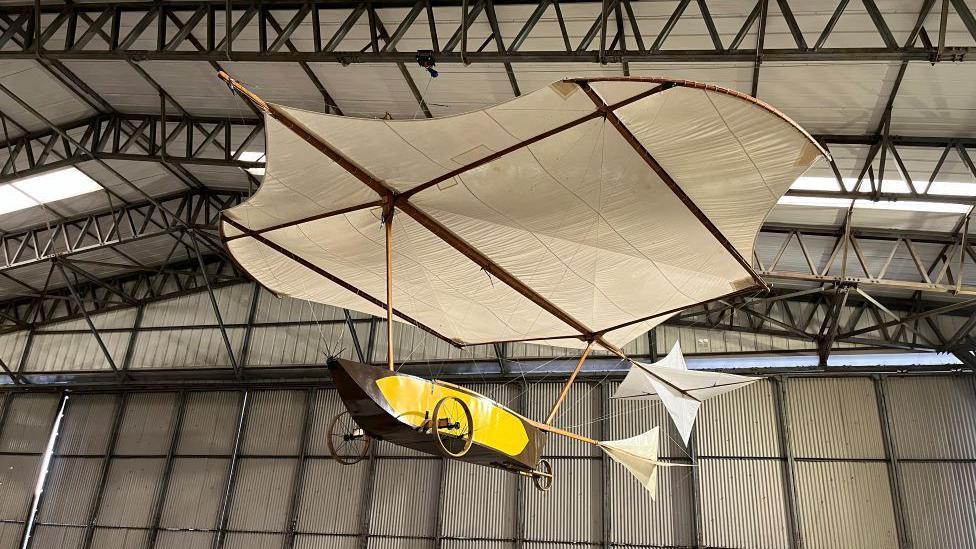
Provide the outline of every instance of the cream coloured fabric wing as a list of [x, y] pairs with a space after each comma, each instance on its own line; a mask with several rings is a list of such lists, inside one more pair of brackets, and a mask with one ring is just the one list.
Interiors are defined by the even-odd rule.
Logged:
[[[221, 229], [232, 255], [258, 281], [278, 293], [376, 314], [385, 300], [385, 245], [380, 202], [396, 192], [393, 226], [393, 303], [399, 319], [420, 324], [448, 339], [464, 343], [528, 340], [579, 348], [585, 339], [599, 336], [620, 347], [676, 311], [757, 285], [757, 278], [746, 262], [762, 220], [791, 182], [817, 159], [822, 152], [802, 129], [767, 106], [733, 92], [686, 82], [644, 79], [582, 82], [563, 81], [489, 109], [439, 119], [394, 121], [346, 118], [274, 106], [267, 120], [267, 169], [261, 189], [245, 203], [226, 212]], [[342, 159], [340, 164], [322, 152], [324, 147]]]

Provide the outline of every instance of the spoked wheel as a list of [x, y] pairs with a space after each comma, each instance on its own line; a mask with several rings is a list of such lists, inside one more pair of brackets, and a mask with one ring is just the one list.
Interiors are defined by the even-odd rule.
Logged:
[[356, 464], [367, 456], [372, 440], [370, 436], [359, 426], [348, 412], [342, 412], [333, 419], [329, 427], [327, 441], [332, 458], [341, 463], [347, 465]]
[[553, 482], [552, 465], [548, 460], [542, 459], [539, 463], [536, 471], [533, 472], [532, 480], [536, 488], [541, 491], [548, 491], [551, 487]]
[[468, 407], [463, 401], [456, 397], [448, 396], [438, 401], [433, 410], [430, 426], [435, 435], [440, 451], [447, 457], [459, 458], [465, 455], [470, 448], [473, 441], [473, 425], [472, 416]]

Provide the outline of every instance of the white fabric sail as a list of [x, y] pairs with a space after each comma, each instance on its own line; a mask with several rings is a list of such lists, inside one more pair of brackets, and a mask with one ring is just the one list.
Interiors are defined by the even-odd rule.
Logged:
[[658, 426], [650, 430], [631, 438], [611, 441], [600, 441], [599, 445], [612, 459], [625, 467], [640, 483], [645, 489], [649, 491], [652, 499], [656, 500], [657, 468], [662, 465], [671, 465], [657, 461], [658, 455]]
[[685, 444], [690, 440], [691, 431], [702, 401], [743, 387], [758, 380], [760, 378], [710, 371], [689, 370], [677, 341], [667, 356], [652, 364], [648, 364], [634, 361], [630, 370], [611, 398], [635, 400], [661, 400]]
[[222, 236], [235, 260], [257, 280], [276, 293], [378, 315], [385, 314], [386, 258], [382, 205], [393, 203], [392, 247], [394, 319], [415, 324], [458, 344], [531, 340], [556, 346], [581, 347], [592, 338], [620, 347], [681, 309], [762, 284], [750, 265], [755, 238], [766, 215], [792, 182], [825, 153], [805, 131], [773, 108], [744, 94], [694, 82], [649, 78], [561, 81], [497, 106], [457, 116], [428, 120], [370, 120], [335, 116], [272, 105], [266, 118], [267, 164], [263, 185], [247, 202], [223, 213]]

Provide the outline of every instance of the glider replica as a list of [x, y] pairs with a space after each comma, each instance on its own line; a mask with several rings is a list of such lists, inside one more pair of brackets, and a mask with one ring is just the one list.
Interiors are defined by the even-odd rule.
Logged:
[[[357, 119], [300, 110], [265, 102], [223, 72], [227, 84], [265, 113], [266, 173], [260, 189], [244, 203], [221, 214], [221, 238], [239, 265], [273, 293], [319, 302], [387, 318], [387, 367], [330, 358], [327, 365], [347, 410], [332, 420], [328, 438], [334, 458], [348, 464], [366, 457], [372, 438], [529, 476], [540, 490], [552, 485], [552, 466], [541, 458], [547, 435], [564, 436], [602, 448], [654, 493], [657, 465], [657, 429], [620, 441], [597, 441], [551, 425], [592, 348], [599, 347], [630, 361], [632, 368], [614, 396], [623, 399], [661, 399], [686, 444], [701, 401], [747, 384], [754, 378], [687, 369], [678, 347], [654, 365], [628, 359], [620, 348], [681, 309], [767, 288], [749, 261], [762, 221], [793, 181], [826, 152], [795, 122], [753, 97], [711, 85], [661, 78], [567, 79], [491, 108], [430, 120]], [[525, 342], [582, 349], [582, 355], [545, 420], [531, 420], [476, 392], [449, 383], [397, 373], [394, 368], [394, 321], [413, 325], [458, 347], [501, 342]]]

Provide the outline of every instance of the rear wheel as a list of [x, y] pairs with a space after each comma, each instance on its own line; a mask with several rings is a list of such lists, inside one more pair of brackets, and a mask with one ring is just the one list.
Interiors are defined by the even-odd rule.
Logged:
[[472, 416], [468, 407], [460, 398], [449, 396], [439, 400], [433, 410], [430, 426], [435, 436], [440, 451], [447, 457], [458, 458], [464, 456], [470, 448], [473, 441], [473, 425]]
[[343, 412], [333, 418], [328, 430], [327, 443], [332, 458], [341, 463], [347, 465], [356, 464], [367, 456], [372, 440], [370, 436], [359, 426], [348, 412]]
[[552, 465], [548, 460], [542, 459], [539, 463], [536, 471], [533, 472], [532, 482], [539, 491], [548, 491], [551, 487], [553, 482]]

